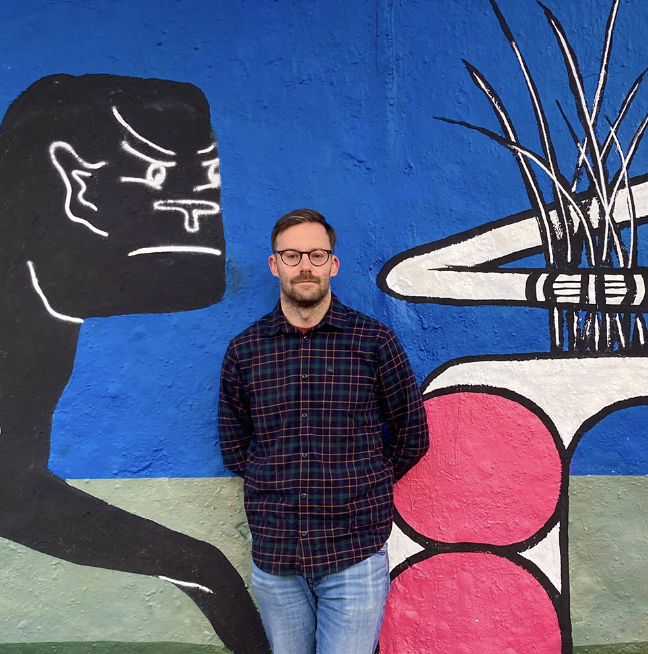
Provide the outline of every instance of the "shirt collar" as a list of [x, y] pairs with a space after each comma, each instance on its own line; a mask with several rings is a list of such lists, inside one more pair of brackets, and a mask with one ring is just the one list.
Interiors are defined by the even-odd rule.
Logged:
[[[297, 328], [288, 322], [284, 315], [279, 301], [273, 310], [262, 319], [261, 324], [263, 332], [269, 336], [273, 336], [279, 333], [302, 333]], [[347, 320], [349, 311], [333, 293], [332, 295], [331, 304], [327, 312], [319, 323], [311, 329], [316, 330], [329, 326], [338, 329], [345, 329], [347, 325]]]

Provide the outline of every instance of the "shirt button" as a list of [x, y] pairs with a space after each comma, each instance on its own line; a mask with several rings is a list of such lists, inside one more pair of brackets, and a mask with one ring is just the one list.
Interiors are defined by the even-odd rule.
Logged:
[[302, 493], [301, 496], [302, 499], [305, 499], [306, 497], [306, 493]]
[[308, 378], [308, 374], [302, 374], [302, 378], [304, 379]]
[[309, 339], [309, 338], [307, 335], [303, 337], [303, 338], [306, 343]]
[[302, 458], [307, 458], [308, 454], [307, 456], [307, 453], [302, 453]]
[[305, 412], [301, 414], [302, 419], [303, 418], [307, 418], [308, 416], [309, 415]]
[[301, 534], [302, 536], [306, 536], [307, 534], [307, 532], [306, 531], [302, 531]]

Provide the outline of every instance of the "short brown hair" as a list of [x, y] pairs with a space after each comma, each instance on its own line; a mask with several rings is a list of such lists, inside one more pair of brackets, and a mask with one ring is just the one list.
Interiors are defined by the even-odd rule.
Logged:
[[291, 211], [278, 219], [273, 228], [271, 235], [271, 246], [274, 252], [278, 237], [282, 232], [291, 227], [300, 224], [313, 222], [321, 224], [325, 229], [330, 241], [330, 249], [334, 250], [337, 239], [336, 233], [334, 229], [318, 211], [304, 208]]

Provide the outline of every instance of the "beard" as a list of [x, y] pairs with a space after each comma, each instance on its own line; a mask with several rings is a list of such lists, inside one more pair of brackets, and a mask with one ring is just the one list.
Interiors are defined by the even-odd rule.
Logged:
[[[310, 309], [317, 306], [328, 297], [330, 286], [330, 282], [329, 278], [319, 278], [307, 272], [303, 272], [292, 280], [281, 280], [281, 289], [283, 298], [296, 307], [302, 309]], [[301, 288], [298, 282], [311, 281], [318, 285], [315, 287]]]

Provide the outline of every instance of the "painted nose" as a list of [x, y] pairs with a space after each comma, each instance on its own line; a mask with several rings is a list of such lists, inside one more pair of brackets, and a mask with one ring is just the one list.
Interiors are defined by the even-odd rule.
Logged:
[[220, 208], [219, 204], [211, 201], [184, 199], [179, 200], [159, 200], [154, 203], [154, 209], [161, 211], [172, 211], [179, 212], [182, 216], [184, 223], [184, 229], [189, 233], [197, 233], [200, 229], [200, 218], [217, 216], [220, 212]]

